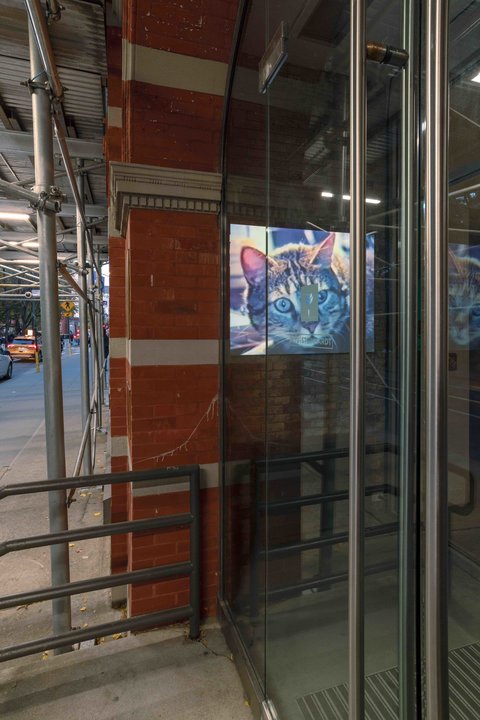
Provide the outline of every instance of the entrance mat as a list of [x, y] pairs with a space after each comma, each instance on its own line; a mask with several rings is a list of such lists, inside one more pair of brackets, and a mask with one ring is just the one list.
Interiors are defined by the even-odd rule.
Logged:
[[[449, 720], [478, 720], [480, 716], [480, 642], [453, 650], [449, 654], [449, 677], [450, 709]], [[365, 677], [365, 720], [398, 720], [399, 714], [398, 689], [398, 669], [394, 668]], [[305, 720], [348, 720], [348, 685], [344, 684], [316, 693], [312, 693], [297, 699], [297, 703]]]

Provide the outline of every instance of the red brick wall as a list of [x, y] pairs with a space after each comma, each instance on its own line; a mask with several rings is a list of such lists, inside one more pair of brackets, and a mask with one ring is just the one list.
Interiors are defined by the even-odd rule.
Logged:
[[[122, 45], [121, 28], [108, 27], [106, 35], [108, 78], [108, 107], [122, 108]], [[107, 165], [110, 160], [120, 160], [122, 153], [122, 128], [109, 125], [107, 120], [105, 139], [105, 154]]]
[[[130, 338], [135, 339], [182, 340], [217, 339], [219, 307], [219, 238], [216, 218], [211, 215], [143, 210], [132, 210], [130, 214], [127, 241], [130, 260], [130, 284], [129, 298]], [[218, 365], [152, 365], [131, 367], [129, 419], [129, 437], [133, 470], [162, 466], [213, 463], [219, 460], [217, 399], [218, 393]], [[205, 613], [214, 613], [218, 579], [218, 487], [201, 490], [202, 514], [202, 608]], [[133, 569], [188, 559], [188, 530], [154, 533], [131, 539], [129, 566]], [[129, 607], [132, 614], [188, 604], [188, 577], [129, 589]], [[129, 513], [135, 519], [152, 515], [184, 512], [188, 505], [188, 493], [179, 492], [133, 498]]]
[[[122, 79], [122, 40], [156, 49], [226, 63], [229, 57], [238, 0], [166, 0], [160, 4], [147, 0], [124, 0], [122, 29], [109, 28], [107, 40], [109, 81], [109, 105], [121, 109], [123, 128], [107, 128], [106, 151], [108, 160], [218, 173], [223, 97]], [[219, 233], [217, 216], [211, 214], [131, 209], [125, 239], [112, 237], [110, 244], [110, 334], [124, 343], [140, 341], [218, 340], [219, 334]], [[128, 437], [129, 456], [112, 457], [112, 470], [138, 469], [195, 463], [208, 464], [219, 462], [218, 421], [218, 364], [196, 364], [193, 353], [191, 364], [130, 365], [126, 358], [114, 357], [111, 361], [111, 437]], [[112, 565], [116, 570], [177, 561], [188, 558], [187, 531], [171, 531], [113, 540]], [[202, 606], [205, 613], [213, 614], [218, 586], [218, 487], [209, 487], [201, 490], [202, 514]], [[189, 498], [182, 492], [144, 496], [129, 494], [129, 486], [115, 488], [112, 494], [112, 516], [119, 519], [183, 511]], [[129, 588], [129, 607], [131, 614], [187, 604], [188, 579], [165, 582]]]
[[210, 94], [157, 86], [137, 81], [126, 83], [129, 87], [129, 100], [126, 112], [126, 150], [124, 160], [128, 162], [194, 170], [216, 172], [219, 167], [219, 151], [223, 98]]
[[[217, 487], [201, 491], [201, 608], [203, 616], [215, 614], [218, 586], [219, 558], [218, 524], [219, 520], [219, 495]], [[188, 528], [147, 533], [131, 537], [130, 570], [136, 570], [148, 567], [165, 565], [186, 561], [190, 558]], [[129, 607], [132, 615], [189, 605], [189, 578], [176, 578], [157, 582], [129, 587]], [[132, 519], [141, 519], [157, 516], [181, 514], [189, 511], [189, 492], [175, 492], [159, 495], [134, 498], [131, 514]]]
[[161, 7], [152, 0], [138, 0], [134, 3], [127, 2], [128, 23], [125, 35], [131, 42], [144, 46], [195, 57], [228, 62], [237, 10], [238, 0], [162, 0]]
[[219, 299], [219, 234], [217, 217], [210, 214], [131, 210], [129, 222], [128, 241], [131, 254], [131, 284], [130, 295], [131, 337], [139, 339], [218, 339]]

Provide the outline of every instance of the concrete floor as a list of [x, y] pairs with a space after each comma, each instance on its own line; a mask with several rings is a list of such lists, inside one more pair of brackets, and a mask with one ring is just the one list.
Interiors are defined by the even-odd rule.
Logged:
[[252, 715], [243, 694], [241, 684], [220, 630], [212, 628], [204, 632], [201, 642], [192, 642], [186, 638], [182, 629], [146, 633], [68, 654], [49, 658], [45, 661], [27, 662], [13, 667], [0, 669], [0, 717], [10, 720], [147, 720], [252, 720]]

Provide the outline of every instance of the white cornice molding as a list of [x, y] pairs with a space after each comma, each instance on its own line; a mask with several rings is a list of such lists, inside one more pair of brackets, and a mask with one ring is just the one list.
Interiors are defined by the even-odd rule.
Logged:
[[216, 173], [182, 170], [146, 165], [110, 162], [110, 180], [112, 215], [115, 230], [125, 236], [130, 209], [175, 210], [186, 212], [204, 212], [218, 214], [220, 210], [221, 184], [221, 175]]

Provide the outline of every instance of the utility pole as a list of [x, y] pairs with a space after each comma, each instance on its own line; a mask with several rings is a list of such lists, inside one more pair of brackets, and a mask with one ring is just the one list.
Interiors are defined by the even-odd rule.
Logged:
[[[40, 295], [42, 325], [42, 340], [47, 466], [48, 479], [62, 479], [66, 477], [61, 357], [59, 330], [59, 312], [56, 233], [56, 214], [45, 207], [37, 209], [39, 252]], [[29, 39], [31, 76], [30, 87], [32, 99], [35, 173], [35, 191], [48, 197], [54, 185], [54, 158], [49, 84], [36, 43], [33, 27], [29, 20]], [[70, 580], [68, 543], [50, 546], [52, 586], [67, 584]], [[68, 529], [68, 519], [65, 490], [48, 492], [50, 532], [64, 531]], [[70, 597], [52, 600], [53, 632], [60, 635], [71, 630], [71, 610]], [[67, 646], [54, 651], [60, 653], [73, 649]]]

